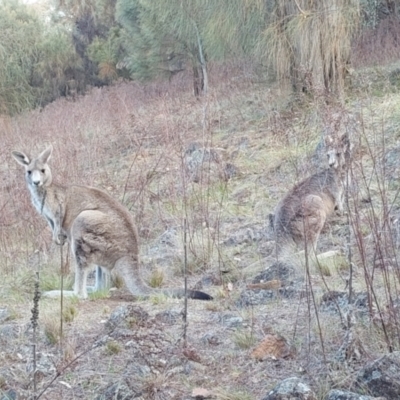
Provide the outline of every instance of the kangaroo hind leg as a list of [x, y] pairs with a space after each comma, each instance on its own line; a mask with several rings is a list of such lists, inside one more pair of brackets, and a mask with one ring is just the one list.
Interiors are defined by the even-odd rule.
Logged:
[[315, 254], [319, 237], [325, 223], [326, 219], [326, 213], [324, 209], [324, 205], [323, 201], [321, 197], [316, 195], [308, 195], [303, 201], [302, 208], [303, 206], [303, 214], [304, 234], [305, 242], [309, 250], [310, 251]]
[[76, 296], [80, 298], [85, 299], [88, 297], [86, 284], [87, 280], [88, 266], [83, 263], [79, 261], [76, 261], [75, 268], [75, 275], [74, 292]]
[[[104, 214], [98, 211], [88, 210], [80, 213], [74, 222], [71, 231], [71, 249], [75, 263], [75, 280], [74, 291], [77, 296], [81, 298], [87, 298], [87, 275], [91, 267], [97, 264], [97, 261], [106, 260], [106, 239], [103, 237], [101, 227], [103, 227]], [[96, 283], [94, 290], [99, 290], [98, 284], [102, 281], [103, 277], [98, 270], [101, 268], [97, 266], [96, 277]], [[89, 288], [89, 291], [93, 291], [94, 288]]]
[[111, 278], [110, 273], [106, 270], [105, 270], [96, 264], [95, 277], [95, 282], [94, 286], [86, 286], [87, 292], [90, 293], [108, 290], [111, 286]]
[[148, 296], [153, 293], [157, 293], [157, 290], [150, 287], [142, 280], [140, 274], [137, 255], [133, 254], [129, 254], [124, 256], [117, 260], [114, 267], [116, 274], [123, 278], [126, 286], [133, 296]]

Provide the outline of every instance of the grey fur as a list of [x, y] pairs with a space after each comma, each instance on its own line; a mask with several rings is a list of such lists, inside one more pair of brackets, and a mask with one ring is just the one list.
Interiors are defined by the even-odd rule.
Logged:
[[[78, 297], [87, 298], [87, 290], [86, 286], [87, 274], [91, 266], [98, 265], [109, 271], [113, 270], [124, 279], [126, 286], [133, 295], [144, 296], [160, 293], [173, 297], [184, 297], [184, 289], [157, 289], [149, 287], [141, 278], [139, 264], [138, 233], [132, 215], [125, 207], [105, 192], [94, 187], [73, 185], [65, 186], [53, 183], [51, 171], [48, 163], [53, 150], [51, 145], [37, 157], [33, 159], [21, 152], [12, 152], [13, 156], [19, 164], [24, 166], [26, 173], [26, 182], [31, 194], [32, 201], [37, 211], [45, 217], [53, 232], [53, 240], [58, 244], [63, 244], [66, 239], [69, 243], [76, 268], [74, 292]], [[209, 300], [213, 298], [203, 292], [188, 290], [188, 297], [205, 300]]]
[[307, 245], [308, 251], [315, 251], [320, 233], [328, 217], [336, 210], [341, 214], [343, 210], [343, 202], [345, 182], [348, 160], [348, 140], [345, 136], [341, 138], [329, 138], [327, 145], [327, 154], [329, 167], [304, 180], [291, 189], [277, 205], [273, 219], [273, 227], [276, 239], [277, 257], [282, 256], [292, 245]]

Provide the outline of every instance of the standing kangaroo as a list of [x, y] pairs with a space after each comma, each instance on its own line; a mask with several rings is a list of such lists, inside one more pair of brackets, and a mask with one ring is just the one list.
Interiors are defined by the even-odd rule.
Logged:
[[[22, 152], [13, 151], [12, 155], [18, 163], [24, 166], [27, 185], [31, 194], [31, 199], [37, 211], [45, 217], [53, 232], [53, 239], [56, 243], [61, 245], [68, 239], [75, 264], [75, 284], [73, 293], [81, 298], [87, 298], [87, 274], [91, 266], [98, 265], [109, 271], [113, 270], [123, 278], [126, 285], [131, 293], [136, 296], [147, 296], [153, 294], [162, 293], [171, 297], [185, 297], [185, 289], [158, 289], [152, 288], [145, 284], [140, 275], [138, 241], [138, 233], [132, 215], [125, 207], [105, 192], [94, 187], [73, 185], [65, 186], [53, 183], [51, 170], [48, 164], [53, 149], [51, 145], [37, 157], [32, 159]], [[200, 291], [188, 290], [186, 295], [190, 298], [204, 300], [212, 300], [211, 296]]]
[[278, 203], [273, 218], [273, 227], [276, 239], [277, 257], [281, 255], [293, 244], [297, 245], [306, 244], [309, 250], [316, 251], [317, 242], [321, 231], [328, 217], [336, 210], [341, 214], [343, 210], [343, 202], [345, 182], [349, 158], [349, 145], [347, 136], [335, 139], [329, 138], [327, 145], [328, 149], [327, 154], [329, 167], [320, 172], [315, 174], [299, 183], [287, 193], [285, 197]]

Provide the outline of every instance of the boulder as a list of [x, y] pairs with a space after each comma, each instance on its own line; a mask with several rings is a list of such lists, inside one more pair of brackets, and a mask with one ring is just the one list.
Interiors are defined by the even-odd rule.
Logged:
[[365, 395], [362, 395], [348, 391], [335, 389], [330, 391], [327, 395], [324, 400], [384, 400], [384, 398], [380, 397], [378, 398]]
[[264, 400], [317, 400], [316, 394], [313, 392], [309, 386], [296, 377], [291, 377], [280, 382], [273, 390], [269, 392], [267, 396], [262, 399]]
[[370, 394], [374, 396], [382, 396], [388, 399], [400, 399], [400, 350], [386, 355], [366, 365], [359, 373], [356, 380], [358, 387]]

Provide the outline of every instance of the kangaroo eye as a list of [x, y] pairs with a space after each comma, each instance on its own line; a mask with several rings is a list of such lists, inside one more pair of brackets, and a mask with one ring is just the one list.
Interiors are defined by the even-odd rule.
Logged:
[[32, 171], [30, 170], [27, 171], [28, 175], [30, 175]]
[[45, 169], [43, 169], [40, 171], [44, 174], [45, 173]]

